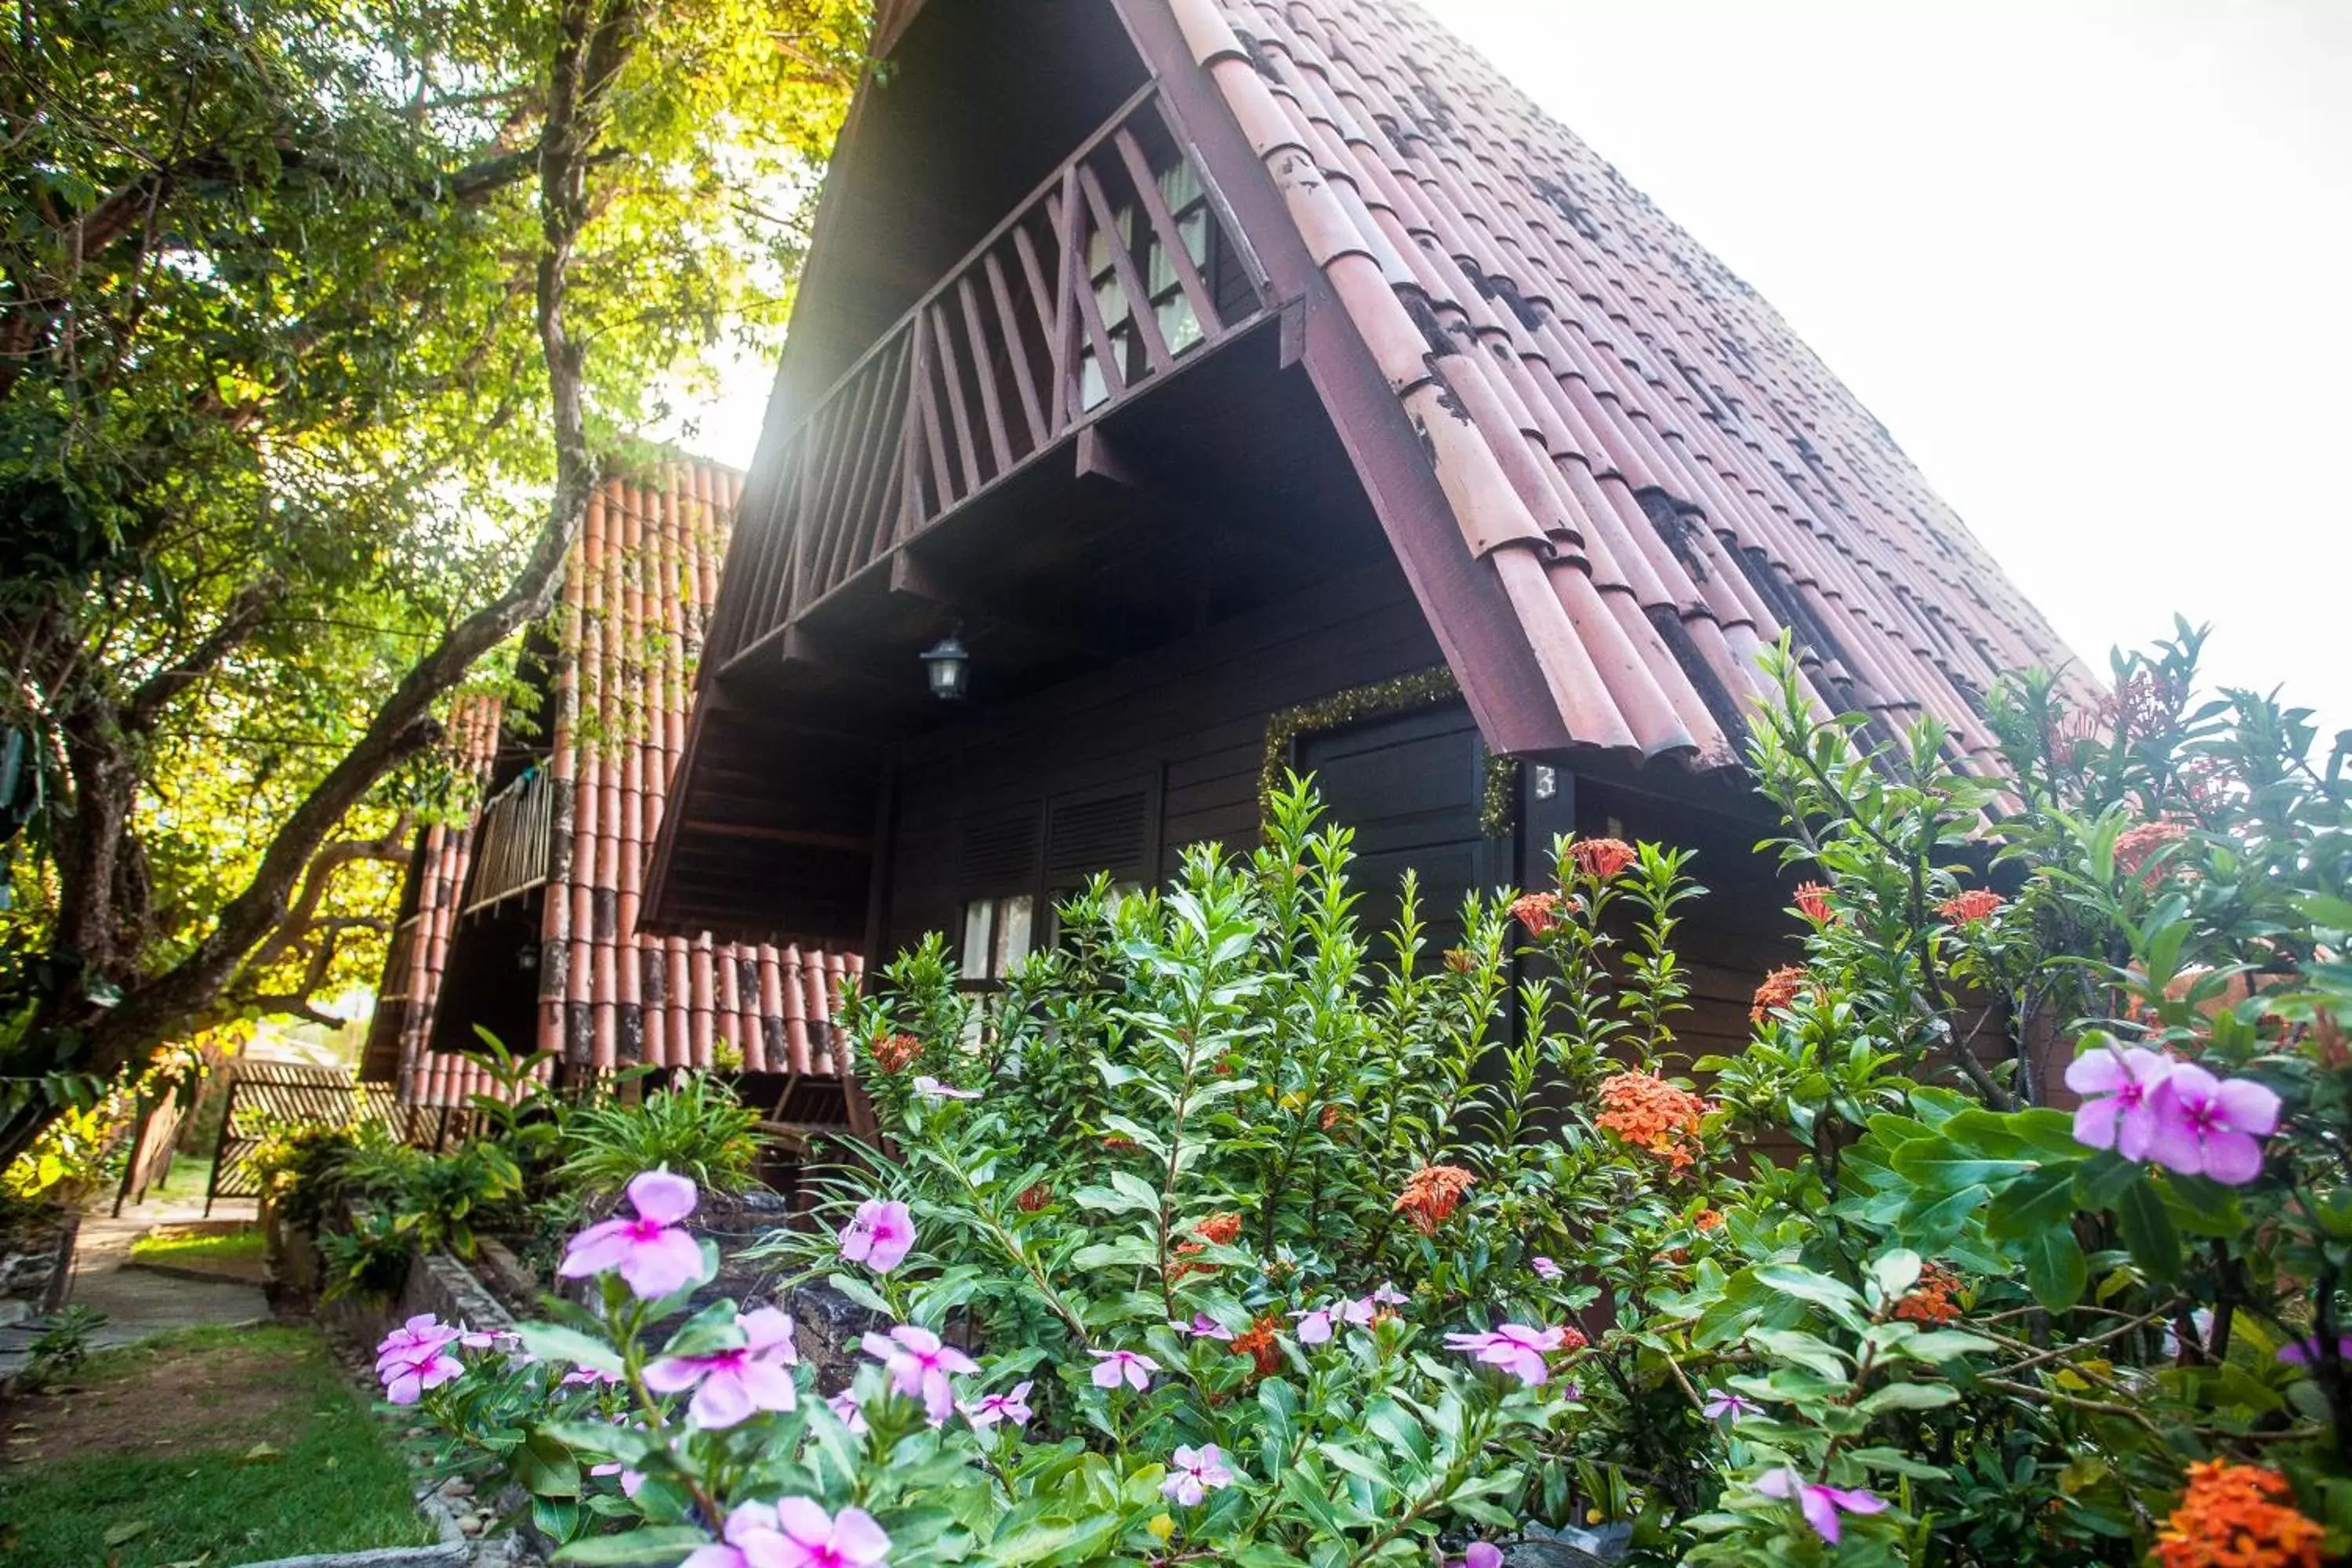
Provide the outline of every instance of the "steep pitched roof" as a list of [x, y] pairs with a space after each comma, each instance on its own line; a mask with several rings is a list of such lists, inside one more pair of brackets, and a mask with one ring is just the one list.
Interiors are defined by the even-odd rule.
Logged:
[[1423, 439], [1465, 547], [1498, 582], [1573, 742], [1722, 766], [1737, 762], [1740, 710], [1760, 689], [1756, 653], [1792, 630], [1814, 694], [1830, 710], [1862, 709], [1898, 724], [1931, 713], [1981, 756], [1988, 742], [1975, 700], [2000, 671], [2025, 665], [2065, 666], [2072, 655], [1880, 426], [1755, 293], [1460, 41], [1402, 0], [1166, 0], [1188, 46], [1273, 179], [1298, 234]]
[[[712, 1067], [717, 1040], [732, 1043], [751, 1070], [827, 1074], [836, 1070], [830, 1024], [844, 982], [862, 968], [856, 955], [642, 932], [636, 926], [646, 858], [659, 828], [686, 732], [695, 663], [712, 609], [741, 479], [735, 470], [695, 459], [665, 464], [642, 481], [614, 477], [598, 490], [565, 570], [558, 651], [562, 658], [545, 770], [571, 804], [556, 806], [541, 925], [537, 1047], [606, 1068], [640, 1061], [664, 1067]], [[427, 1049], [483, 818], [426, 828], [421, 839], [417, 907], [394, 942], [383, 991], [400, 1011], [379, 1027], [386, 1067], [395, 1029], [399, 1097], [421, 1104], [459, 1104], [487, 1085], [464, 1058]], [[477, 792], [488, 783], [503, 717], [495, 699], [461, 703], [449, 724], [457, 768]]]

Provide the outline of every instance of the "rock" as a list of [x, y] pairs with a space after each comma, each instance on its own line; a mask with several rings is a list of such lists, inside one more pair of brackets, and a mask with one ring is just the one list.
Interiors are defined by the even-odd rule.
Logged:
[[862, 1356], [860, 1339], [865, 1332], [886, 1331], [890, 1325], [887, 1319], [862, 1307], [824, 1281], [809, 1281], [787, 1292], [779, 1304], [794, 1318], [796, 1346], [801, 1355], [817, 1373], [820, 1389], [835, 1389], [846, 1385]]
[[509, 1247], [497, 1237], [484, 1237], [478, 1239], [478, 1271], [494, 1293], [509, 1306], [529, 1311], [535, 1305], [542, 1287]]
[[1528, 1538], [1504, 1549], [1506, 1568], [1612, 1568], [1624, 1560], [1630, 1546], [1631, 1526], [1619, 1522], [1594, 1531], [1570, 1526], [1553, 1532], [1535, 1524], [1528, 1527]]
[[240, 1564], [240, 1568], [467, 1568], [471, 1552], [466, 1542], [444, 1543], [432, 1546], [378, 1549], [353, 1552], [313, 1554]]

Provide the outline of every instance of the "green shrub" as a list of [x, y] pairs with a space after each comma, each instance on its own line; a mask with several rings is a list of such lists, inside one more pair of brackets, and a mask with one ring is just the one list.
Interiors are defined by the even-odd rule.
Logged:
[[344, 1163], [345, 1177], [363, 1202], [389, 1211], [397, 1232], [420, 1250], [445, 1249], [467, 1259], [476, 1252], [478, 1229], [520, 1222], [523, 1184], [520, 1170], [504, 1145], [486, 1140], [469, 1140], [448, 1151], [436, 1153], [387, 1142], [357, 1150]]
[[321, 1299], [331, 1300], [351, 1295], [373, 1303], [389, 1300], [400, 1294], [417, 1247], [411, 1233], [400, 1226], [398, 1215], [375, 1209], [355, 1209], [347, 1226], [320, 1231], [317, 1238], [323, 1270]]
[[688, 1176], [706, 1190], [736, 1193], [751, 1186], [758, 1146], [754, 1132], [759, 1113], [743, 1106], [730, 1087], [703, 1071], [681, 1071], [665, 1088], [647, 1093], [635, 1105], [614, 1097], [573, 1111], [566, 1123], [559, 1180], [591, 1199], [609, 1198], [642, 1170], [662, 1168]]
[[95, 1333], [108, 1322], [108, 1314], [85, 1306], [68, 1306], [48, 1320], [28, 1346], [28, 1375], [35, 1387], [51, 1384], [79, 1373], [88, 1360]]
[[246, 1168], [255, 1176], [275, 1211], [299, 1228], [316, 1232], [333, 1205], [359, 1182], [352, 1166], [363, 1154], [390, 1146], [389, 1134], [373, 1123], [301, 1122], [268, 1127], [246, 1159]]
[[[1673, 850], [1602, 839], [1562, 844], [1547, 887], [1465, 901], [1460, 949], [1427, 953], [1409, 883], [1401, 923], [1374, 947], [1356, 928], [1345, 830], [1315, 830], [1308, 791], [1286, 791], [1254, 856], [1191, 853], [1168, 890], [1119, 897], [1100, 882], [1061, 910], [1061, 937], [985, 1000], [962, 992], [937, 939], [887, 966], [848, 1019], [884, 1139], [827, 1195], [827, 1232], [782, 1231], [760, 1248], [793, 1282], [819, 1278], [897, 1323], [834, 1402], [793, 1378], [774, 1322], [719, 1302], [683, 1322], [692, 1258], [669, 1183], [635, 1188], [640, 1223], [575, 1240], [605, 1268], [598, 1299], [525, 1334], [531, 1350], [603, 1378], [517, 1442], [510, 1472], [579, 1531], [625, 1531], [582, 1560], [676, 1554], [777, 1504], [888, 1535], [890, 1564], [1230, 1563], [1273, 1568], [1454, 1562], [1465, 1544], [1619, 1521], [1639, 1563], [2046, 1568], [2100, 1563], [2315, 1565], [2352, 1550], [2352, 735], [2319, 759], [2308, 718], [2250, 693], [2193, 702], [2197, 638], [2187, 633], [2149, 658], [2119, 659], [2113, 697], [2085, 715], [2042, 675], [2008, 681], [1986, 700], [2008, 773], [1997, 781], [1936, 726], [1821, 717], [1784, 653], [1781, 705], [1756, 716], [1755, 771], [1804, 874], [1805, 961], [1757, 977], [1753, 1037], [1738, 1053], [1688, 1062], [1675, 1032], [1692, 984], [1675, 947], [1689, 869]], [[461, 1426], [492, 1366], [434, 1345], [427, 1413]]]

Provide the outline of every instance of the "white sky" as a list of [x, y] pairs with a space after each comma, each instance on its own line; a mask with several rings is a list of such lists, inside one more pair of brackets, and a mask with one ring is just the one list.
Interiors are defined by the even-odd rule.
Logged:
[[[2174, 610], [2216, 626], [2206, 668], [2215, 682], [2278, 687], [2333, 724], [2352, 724], [2352, 665], [2338, 609], [2352, 598], [2352, 4], [2343, 0], [1423, 0], [1768, 298], [1882, 421], [2075, 649], [2104, 672], [2106, 648], [2168, 632]], [[744, 465], [756, 440], [768, 372], [745, 366], [701, 417], [697, 449]]]

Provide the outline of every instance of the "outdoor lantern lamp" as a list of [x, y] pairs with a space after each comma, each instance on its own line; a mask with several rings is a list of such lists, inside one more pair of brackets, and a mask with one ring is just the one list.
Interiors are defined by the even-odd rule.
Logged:
[[967, 691], [970, 655], [959, 637], [951, 633], [922, 652], [920, 658], [924, 664], [929, 690], [939, 700], [951, 701], [963, 700]]

